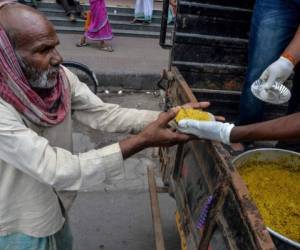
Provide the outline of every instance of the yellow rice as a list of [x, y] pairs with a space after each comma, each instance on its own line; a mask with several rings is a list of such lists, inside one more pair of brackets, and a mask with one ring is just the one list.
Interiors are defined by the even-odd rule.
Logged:
[[180, 108], [179, 112], [178, 113], [175, 118], [176, 122], [178, 122], [183, 119], [192, 119], [197, 120], [208, 121], [212, 120], [212, 116], [210, 113], [206, 112], [205, 112], [201, 110], [190, 108]]
[[279, 162], [270, 163], [256, 162], [251, 162], [239, 168], [239, 172], [246, 184], [252, 198], [256, 204], [262, 216], [266, 226], [290, 239], [300, 242], [300, 169], [285, 166]]

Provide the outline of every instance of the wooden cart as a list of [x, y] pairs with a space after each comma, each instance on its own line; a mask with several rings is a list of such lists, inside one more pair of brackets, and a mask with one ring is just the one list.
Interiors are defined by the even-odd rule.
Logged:
[[[156, 237], [156, 249], [160, 250], [164, 248], [157, 198], [157, 193], [167, 188], [170, 195], [175, 198], [177, 206], [176, 220], [181, 238], [181, 250], [232, 249], [236, 250], [259, 249], [263, 250], [280, 249], [294, 249], [282, 242], [271, 238], [256, 207], [250, 199], [248, 191], [243, 181], [231, 163], [232, 157], [220, 143], [204, 141], [195, 141], [168, 149], [160, 148], [161, 171], [165, 187], [156, 189], [153, 172], [149, 171], [149, 180], [155, 233]], [[194, 102], [198, 100], [211, 102], [211, 107], [207, 110], [218, 115], [224, 115], [228, 120], [233, 120], [237, 116], [240, 91], [244, 79], [247, 57], [248, 36], [253, 4], [254, 0], [177, 0], [177, 16], [171, 42], [166, 41], [166, 28], [169, 0], [164, 0], [160, 45], [164, 48], [171, 48], [169, 69], [164, 71], [163, 78], [159, 85], [166, 93], [165, 109], [188, 102]], [[285, 112], [286, 106], [275, 107], [267, 106], [267, 113], [268, 117], [275, 117]]]

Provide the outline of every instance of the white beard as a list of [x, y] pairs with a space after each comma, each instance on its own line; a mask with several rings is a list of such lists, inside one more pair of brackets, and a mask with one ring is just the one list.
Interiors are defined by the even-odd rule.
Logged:
[[50, 76], [57, 72], [58, 75], [58, 67], [52, 67], [42, 72], [37, 71], [36, 69], [28, 65], [22, 57], [16, 52], [16, 55], [21, 68], [31, 87], [34, 88], [45, 89], [49, 89], [53, 88], [56, 84], [57, 83], [57, 79], [56, 77], [51, 79]]
[[57, 81], [57, 79], [56, 78], [52, 79], [47, 79], [49, 78], [48, 76], [50, 72], [53, 72], [53, 70], [49, 69], [48, 70], [41, 73], [40, 72], [40, 76], [37, 79], [29, 81], [31, 87], [36, 88], [48, 89], [52, 88], [56, 85]]

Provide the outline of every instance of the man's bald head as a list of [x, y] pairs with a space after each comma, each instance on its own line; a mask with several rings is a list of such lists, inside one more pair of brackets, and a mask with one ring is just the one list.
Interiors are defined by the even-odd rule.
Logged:
[[32, 37], [38, 36], [45, 33], [45, 31], [54, 31], [53, 25], [48, 21], [46, 17], [42, 15], [39, 11], [31, 7], [24, 5], [16, 3], [6, 5], [0, 9], [0, 24], [4, 29], [9, 37], [11, 42], [14, 47], [18, 47], [19, 45], [24, 43], [24, 39], [25, 37], [27, 42], [29, 36]]
[[24, 74], [31, 86], [35, 88], [51, 88], [56, 84], [58, 75], [59, 65], [62, 61], [62, 58], [55, 47], [59, 44], [59, 41], [57, 35], [52, 24], [38, 11], [30, 7], [20, 4], [15, 3], [11, 4], [8, 4], [0, 9], [0, 24], [4, 29], [9, 38]]

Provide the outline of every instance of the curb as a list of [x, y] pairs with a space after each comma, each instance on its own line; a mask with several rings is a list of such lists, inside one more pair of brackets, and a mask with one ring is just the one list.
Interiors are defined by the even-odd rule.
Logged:
[[160, 78], [162, 76], [158, 73], [150, 73], [140, 74], [132, 73], [114, 74], [96, 73], [96, 75], [99, 81], [99, 85], [98, 90], [99, 92], [104, 87], [117, 87], [126, 89], [143, 90], [149, 90], [158, 89], [156, 84]]

